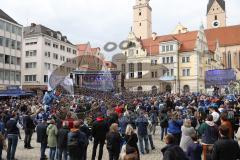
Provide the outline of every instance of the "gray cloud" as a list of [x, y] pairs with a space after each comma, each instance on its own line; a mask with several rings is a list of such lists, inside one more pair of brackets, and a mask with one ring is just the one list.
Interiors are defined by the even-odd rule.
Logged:
[[[68, 39], [74, 43], [84, 43], [90, 41], [93, 46], [100, 46], [102, 49], [106, 42], [111, 41], [119, 42], [127, 37], [127, 36], [132, 24], [132, 7], [136, 0], [0, 0], [1, 8], [18, 22], [25, 26], [33, 22], [38, 24], [42, 24], [55, 30], [59, 30], [68, 37]], [[206, 9], [208, 0], [151, 0], [150, 4], [151, 4], [153, 11], [152, 15], [153, 17], [153, 31], [154, 31], [161, 35], [170, 33], [179, 22], [180, 22], [191, 30], [197, 30], [202, 22], [205, 24], [206, 14]], [[240, 24], [240, 13], [238, 9], [240, 6], [239, 0], [226, 0], [227, 8], [227, 21], [229, 25]], [[117, 52], [115, 52], [105, 54], [108, 59]]]

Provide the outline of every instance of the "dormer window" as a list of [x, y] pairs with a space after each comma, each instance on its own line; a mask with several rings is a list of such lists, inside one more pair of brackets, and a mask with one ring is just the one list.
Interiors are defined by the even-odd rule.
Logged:
[[57, 33], [57, 39], [60, 40], [62, 39], [60, 38], [62, 38], [60, 33]]

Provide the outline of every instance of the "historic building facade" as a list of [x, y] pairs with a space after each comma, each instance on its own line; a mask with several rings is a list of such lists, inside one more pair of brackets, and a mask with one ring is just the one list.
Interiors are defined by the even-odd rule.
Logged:
[[[239, 52], [240, 36], [240, 26], [226, 26], [226, 15], [225, 0], [209, 0], [207, 8], [207, 29], [204, 29], [202, 24], [197, 31], [190, 31], [180, 23], [170, 35], [157, 36], [153, 31], [152, 35], [149, 35], [148, 31], [151, 31], [151, 23], [146, 23], [146, 26], [142, 26], [142, 23], [147, 22], [151, 22], [151, 8], [149, 4], [149, 0], [144, 1], [136, 0], [136, 6], [133, 7], [134, 12], [133, 21], [133, 29], [129, 34], [127, 39], [128, 43], [125, 50], [120, 54], [118, 54], [113, 57], [113, 61], [117, 64], [117, 69], [122, 71], [122, 76], [120, 81], [119, 79], [119, 87], [132, 91], [143, 91], [162, 92], [166, 91], [177, 92], [205, 92], [205, 72], [212, 69], [217, 69], [232, 68], [236, 69], [236, 73], [238, 73], [240, 58]], [[142, 12], [139, 8], [144, 9], [146, 14], [142, 14]], [[139, 21], [140, 17], [145, 21]]]
[[19, 24], [13, 19], [0, 9], [0, 90], [5, 90], [7, 86], [20, 86], [21, 84], [21, 66], [22, 46], [22, 38], [23, 40], [22, 31], [23, 26]]

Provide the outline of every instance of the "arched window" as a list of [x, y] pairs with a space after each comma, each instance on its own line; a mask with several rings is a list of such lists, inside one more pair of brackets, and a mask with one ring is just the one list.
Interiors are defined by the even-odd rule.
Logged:
[[215, 20], [217, 20], [218, 19], [216, 14], [215, 16]]

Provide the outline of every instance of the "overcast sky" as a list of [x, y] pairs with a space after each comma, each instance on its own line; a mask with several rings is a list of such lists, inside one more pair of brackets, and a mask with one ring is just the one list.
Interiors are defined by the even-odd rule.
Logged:
[[[99, 46], [101, 49], [109, 41], [117, 42], [126, 39], [132, 25], [133, 13], [132, 7], [135, 3], [135, 0], [0, 0], [1, 8], [4, 11], [19, 23], [26, 26], [33, 22], [37, 24], [42, 24], [52, 29], [61, 31], [63, 35], [66, 35], [71, 42], [76, 44], [79, 43], [85, 43], [89, 41], [93, 47]], [[169, 34], [180, 21], [185, 26], [190, 30], [197, 30], [202, 22], [206, 25], [206, 12], [208, 0], [151, 0], [150, 4], [152, 8], [153, 29], [158, 35]], [[226, 0], [227, 18], [227, 24], [230, 25], [240, 24], [240, 0]], [[109, 53], [104, 53], [108, 59], [117, 51]]]

